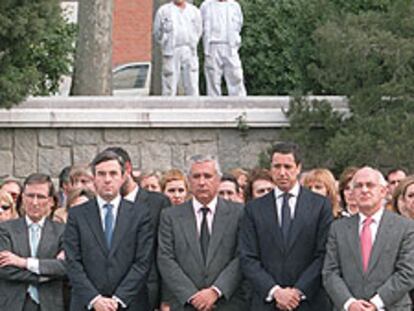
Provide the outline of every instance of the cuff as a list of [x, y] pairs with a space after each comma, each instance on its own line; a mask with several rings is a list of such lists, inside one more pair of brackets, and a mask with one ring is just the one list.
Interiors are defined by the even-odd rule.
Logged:
[[90, 302], [87, 307], [88, 310], [92, 310], [93, 308], [94, 303], [100, 298], [102, 297], [101, 295], [97, 295], [97, 296], [93, 298]]
[[35, 258], [27, 258], [27, 270], [29, 270], [29, 271], [39, 275], [40, 274], [39, 263], [39, 259]]
[[384, 310], [385, 306], [384, 303], [379, 295], [380, 294], [376, 294], [375, 296], [370, 299], [370, 301], [374, 306], [375, 304], [376, 309], [379, 310]]
[[281, 287], [278, 285], [276, 285], [272, 287], [269, 292], [266, 298], [265, 299], [266, 302], [271, 302], [274, 300], [274, 296], [273, 298], [275, 291], [279, 288]]
[[113, 298], [120, 306], [121, 304], [121, 307], [125, 309], [126, 307], [127, 309], [127, 306], [121, 299], [116, 296], [112, 296], [112, 300]]
[[218, 298], [221, 298], [223, 295], [221, 291], [218, 287], [214, 286], [210, 287], [218, 294]]
[[350, 298], [345, 302], [344, 306], [344, 310], [347, 311], [348, 311], [351, 304], [357, 300], [354, 298]]

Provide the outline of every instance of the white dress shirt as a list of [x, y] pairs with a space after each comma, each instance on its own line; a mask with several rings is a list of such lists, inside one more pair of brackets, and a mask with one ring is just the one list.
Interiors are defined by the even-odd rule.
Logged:
[[[291, 195], [290, 196], [288, 202], [290, 209], [291, 218], [293, 219], [295, 214], [296, 206], [297, 201], [300, 190], [300, 186], [298, 182], [293, 186], [293, 188], [287, 192]], [[282, 216], [283, 196], [285, 192], [281, 190], [277, 187], [276, 186], [274, 190], [275, 192], [276, 203], [278, 222], [280, 227], [281, 225]]]
[[139, 188], [137, 184], [136, 187], [129, 193], [125, 196], [124, 195], [124, 199], [130, 202], [134, 203], [139, 190]]
[[[28, 258], [27, 259], [27, 270], [28, 270], [36, 274], [40, 274], [39, 261], [39, 259], [34, 257], [30, 257]], [[29, 241], [31, 241], [31, 233], [30, 226], [34, 223], [26, 214], [25, 219], [27, 225], [29, 237]], [[41, 240], [42, 230], [44, 226], [45, 222], [45, 217], [44, 217], [36, 224], [38, 224], [40, 228], [39, 237], [39, 246]]]
[[209, 207], [209, 211], [207, 214], [207, 224], [210, 235], [212, 231], [213, 222], [217, 204], [218, 199], [216, 197], [210, 202], [206, 205], [203, 204], [193, 197], [192, 202], [192, 204], [196, 220], [197, 230], [198, 234], [200, 235], [201, 230], [201, 226], [203, 218], [203, 213], [200, 209], [204, 207]]
[[[382, 207], [375, 213], [371, 216], [372, 220], [372, 222], [369, 227], [371, 231], [372, 245], [373, 247], [378, 230], [380, 222], [384, 212], [384, 207]], [[370, 299], [370, 302], [376, 306], [377, 310], [384, 310], [384, 305], [383, 301], [380, 296], [377, 294]], [[359, 212], [358, 214], [359, 216], [359, 236], [361, 233], [364, 221], [367, 219], [367, 216]], [[344, 311], [348, 311], [350, 306], [356, 299], [353, 297], [347, 300], [344, 305]]]

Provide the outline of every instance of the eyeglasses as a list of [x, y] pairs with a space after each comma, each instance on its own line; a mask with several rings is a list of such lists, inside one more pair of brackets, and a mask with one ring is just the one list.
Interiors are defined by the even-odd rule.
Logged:
[[1, 205], [0, 207], [0, 211], [4, 211], [3, 212], [8, 210], [11, 209], [11, 205]]

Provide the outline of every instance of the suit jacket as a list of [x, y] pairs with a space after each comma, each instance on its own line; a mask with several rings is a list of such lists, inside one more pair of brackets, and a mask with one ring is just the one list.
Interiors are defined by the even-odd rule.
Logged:
[[275, 303], [265, 301], [273, 286], [278, 285], [282, 287], [294, 287], [300, 290], [307, 298], [300, 303], [298, 310], [329, 310], [330, 306], [329, 301], [322, 287], [321, 276], [322, 265], [325, 253], [325, 245], [330, 223], [333, 219], [331, 206], [327, 199], [306, 189], [301, 187], [297, 200], [294, 218], [291, 225], [287, 243], [284, 242], [278, 220], [275, 195], [274, 191], [256, 200], [251, 201], [246, 207], [240, 234], [241, 267], [244, 274], [254, 289], [252, 300], [251, 309], [255, 311], [264, 310], [275, 310]]
[[355, 215], [350, 218], [345, 218], [334, 222], [329, 233], [326, 256], [323, 269], [323, 277], [324, 285], [336, 308], [342, 310], [345, 303], [351, 297], [368, 300], [378, 293], [388, 310], [411, 310], [411, 302], [408, 292], [414, 288], [414, 222], [389, 211], [385, 210], [380, 222], [368, 266], [368, 273], [363, 272], [360, 249], [359, 226], [359, 216]]
[[150, 268], [153, 249], [153, 233], [148, 208], [135, 209], [133, 203], [121, 200], [115, 224], [111, 249], [107, 248], [97, 202], [93, 199], [69, 210], [69, 215], [64, 236], [64, 245], [68, 266], [68, 275], [72, 287], [71, 310], [75, 311], [86, 310], [92, 299], [99, 295], [110, 297], [115, 296], [122, 300], [127, 306], [126, 310], [149, 310], [148, 294], [146, 284], [148, 273]]
[[[56, 223], [46, 219], [41, 234], [41, 239], [38, 246], [37, 257], [39, 260], [39, 266], [40, 274], [33, 273], [28, 270], [14, 267], [6, 267], [0, 268], [0, 310], [23, 310], [24, 303], [28, 287], [31, 284], [37, 286], [39, 293], [40, 305], [42, 311], [55, 311], [64, 310], [62, 289], [63, 281], [66, 271], [64, 262], [55, 258], [63, 248], [62, 244], [64, 225]], [[0, 224], [0, 251], [8, 250], [21, 257], [31, 258], [30, 249], [28, 228], [24, 217]]]
[[173, 311], [180, 310], [196, 310], [186, 302], [196, 293], [203, 288], [214, 286], [220, 289], [223, 295], [216, 304], [215, 311], [227, 310], [242, 311], [246, 304], [243, 289], [241, 272], [239, 268], [238, 247], [237, 237], [242, 209], [242, 205], [219, 198], [215, 215], [205, 264], [202, 255], [196, 225], [196, 221], [191, 200], [181, 205], [162, 210], [159, 230], [158, 259], [158, 264], [163, 283], [163, 297], [169, 297], [168, 303]]
[[[149, 209], [151, 220], [153, 226], [154, 232], [154, 250], [156, 250], [157, 246], [157, 237], [159, 221], [161, 210], [171, 205], [168, 198], [161, 193], [153, 192], [148, 191], [140, 187], [135, 200], [135, 204], [139, 209], [141, 205], [146, 205]], [[159, 273], [156, 262], [156, 251], [154, 251], [154, 257], [152, 263], [151, 269], [148, 278], [147, 285], [151, 309], [158, 309], [160, 302], [160, 289], [161, 285]]]

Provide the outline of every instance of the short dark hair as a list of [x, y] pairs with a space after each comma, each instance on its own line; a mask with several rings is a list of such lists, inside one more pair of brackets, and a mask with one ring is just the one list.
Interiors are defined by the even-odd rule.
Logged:
[[119, 164], [121, 168], [121, 173], [124, 174], [125, 170], [125, 162], [123, 158], [121, 156], [114, 152], [110, 150], [104, 150], [96, 155], [94, 159], [92, 160], [91, 164], [91, 168], [94, 175], [96, 174], [96, 166], [101, 163], [113, 160], [116, 160]]
[[44, 174], [40, 173], [34, 173], [30, 175], [24, 180], [23, 187], [23, 193], [26, 188], [27, 185], [42, 184], [48, 184], [48, 195], [49, 197], [53, 197], [55, 193], [55, 191], [53, 183], [49, 175]]
[[403, 168], [399, 168], [396, 167], [392, 168], [386, 173], [386, 178], [388, 182], [389, 176], [390, 175], [396, 173], [400, 171], [404, 173], [406, 175], [408, 175], [407, 171]]
[[120, 157], [122, 158], [125, 163], [128, 162], [132, 163], [131, 160], [131, 159], [127, 151], [121, 147], [109, 147], [104, 150], [105, 151], [110, 151], [115, 153]]
[[272, 160], [274, 154], [276, 153], [287, 154], [292, 154], [294, 158], [296, 164], [298, 165], [302, 163], [302, 157], [299, 145], [293, 142], [282, 142], [273, 146], [271, 154], [271, 158]]
[[220, 182], [224, 182], [227, 181], [232, 182], [235, 186], [236, 192], [238, 193], [240, 192], [240, 188], [237, 180], [233, 175], [226, 173], [224, 173], [221, 178]]
[[71, 166], [65, 166], [61, 171], [58, 177], [59, 179], [59, 187], [62, 188], [64, 183], [70, 183], [70, 174]]

